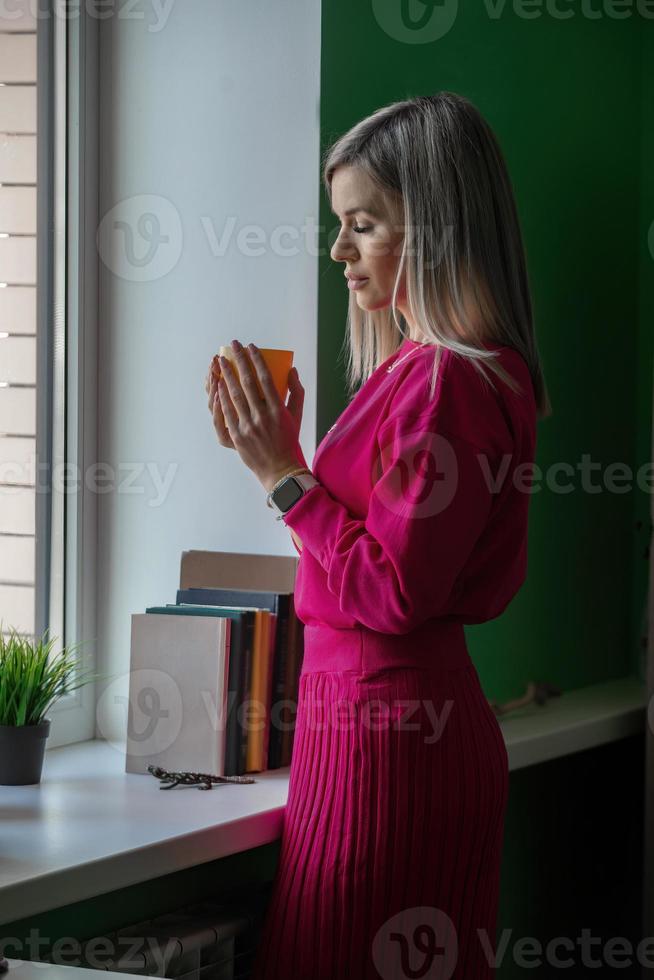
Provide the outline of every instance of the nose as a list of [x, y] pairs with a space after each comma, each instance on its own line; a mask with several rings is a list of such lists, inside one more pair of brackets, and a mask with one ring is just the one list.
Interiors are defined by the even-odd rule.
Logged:
[[342, 227], [337, 238], [329, 252], [333, 261], [352, 261], [359, 254], [352, 240], [349, 236], [347, 228]]

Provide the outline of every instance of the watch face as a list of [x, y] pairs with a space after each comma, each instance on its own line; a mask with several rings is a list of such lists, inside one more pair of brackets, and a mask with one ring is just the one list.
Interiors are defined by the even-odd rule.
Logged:
[[272, 499], [282, 512], [286, 512], [296, 502], [303, 496], [304, 491], [293, 478], [288, 478], [272, 495]]

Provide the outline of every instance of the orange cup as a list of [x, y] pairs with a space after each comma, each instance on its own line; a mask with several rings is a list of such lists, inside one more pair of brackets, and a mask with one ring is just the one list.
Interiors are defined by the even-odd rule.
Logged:
[[[288, 376], [292, 367], [294, 352], [290, 350], [258, 348], [270, 372], [275, 387], [281, 400], [285, 404], [288, 391]], [[231, 367], [240, 383], [240, 376], [236, 359], [236, 353], [230, 345], [220, 346], [219, 354], [213, 362], [212, 369], [214, 376], [218, 378], [222, 374], [218, 356], [222, 355], [228, 359]], [[264, 399], [264, 393], [258, 378], [256, 368], [247, 347], [243, 347], [243, 351], [249, 360], [252, 370], [261, 398]]]

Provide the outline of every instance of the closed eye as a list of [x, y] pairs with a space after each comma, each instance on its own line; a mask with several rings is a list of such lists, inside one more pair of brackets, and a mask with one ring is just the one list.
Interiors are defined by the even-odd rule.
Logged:
[[354, 232], [358, 234], [362, 234], [372, 230], [372, 226], [360, 227], [358, 227], [354, 226], [353, 228]]

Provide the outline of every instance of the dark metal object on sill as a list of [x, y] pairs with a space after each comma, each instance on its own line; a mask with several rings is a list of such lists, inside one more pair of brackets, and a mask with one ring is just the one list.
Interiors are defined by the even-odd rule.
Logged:
[[158, 766], [148, 765], [148, 772], [161, 780], [160, 789], [165, 790], [170, 789], [178, 785], [197, 785], [199, 789], [208, 790], [213, 789], [213, 784], [231, 783], [244, 784], [254, 783], [257, 781], [252, 777], [243, 775], [221, 776], [213, 774], [181, 771], [182, 772], [170, 772]]
[[528, 682], [525, 694], [521, 697], [502, 703], [498, 703], [494, 701], [489, 702], [496, 715], [504, 715], [511, 711], [525, 706], [533, 702], [540, 706], [545, 705], [547, 701], [553, 697], [558, 697], [563, 693], [561, 689], [547, 682]]

